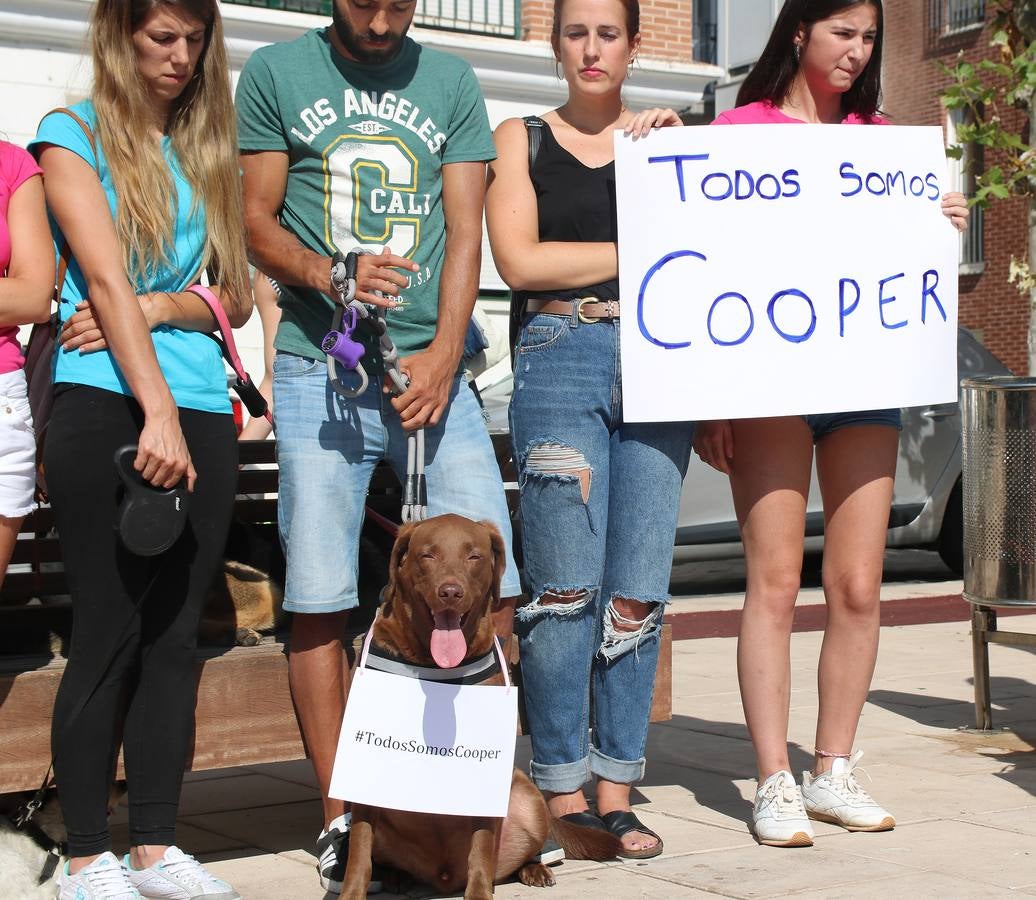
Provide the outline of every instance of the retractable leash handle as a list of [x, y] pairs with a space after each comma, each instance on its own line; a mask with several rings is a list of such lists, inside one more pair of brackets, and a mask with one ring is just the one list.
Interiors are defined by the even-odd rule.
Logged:
[[[359, 317], [369, 318], [366, 308], [354, 298], [357, 290], [356, 277], [358, 256], [365, 251], [357, 250], [344, 255], [338, 250], [333, 257], [330, 278], [332, 295], [338, 299], [331, 328], [322, 341], [321, 348], [325, 354], [329, 381], [336, 392], [349, 399], [355, 399], [367, 390], [369, 383], [368, 375], [360, 363], [365, 351], [364, 346], [352, 338]], [[357, 388], [348, 388], [337, 375], [336, 361], [348, 370], [356, 373], [360, 381]]]
[[273, 420], [268, 403], [245, 370], [237, 350], [233, 337], [233, 331], [222, 305], [210, 289], [200, 284], [195, 284], [186, 289], [199, 296], [208, 306], [216, 321], [220, 336], [208, 335], [220, 346], [223, 357], [235, 372], [234, 389], [252, 418], [264, 417], [273, 425]]

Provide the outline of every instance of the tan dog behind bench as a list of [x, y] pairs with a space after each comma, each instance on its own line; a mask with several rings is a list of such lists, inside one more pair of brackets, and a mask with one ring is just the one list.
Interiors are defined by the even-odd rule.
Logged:
[[[550, 833], [571, 859], [613, 859], [621, 843], [608, 832], [578, 826], [552, 818], [540, 792], [522, 772], [513, 771], [508, 812], [505, 819], [482, 818], [413, 813], [354, 804], [348, 864], [341, 895], [344, 900], [363, 900], [371, 874], [372, 859], [407, 873], [445, 893], [465, 889], [465, 900], [489, 900], [495, 883], [516, 873], [522, 883], [532, 886], [553, 886], [555, 878], [544, 864], [532, 861]], [[490, 612], [498, 600], [505, 559], [504, 542], [494, 525], [448, 514], [402, 528], [392, 551], [388, 584], [381, 613], [373, 624], [372, 646], [414, 664], [450, 668], [485, 655], [492, 647], [494, 635]], [[488, 683], [503, 683], [499, 675]]]

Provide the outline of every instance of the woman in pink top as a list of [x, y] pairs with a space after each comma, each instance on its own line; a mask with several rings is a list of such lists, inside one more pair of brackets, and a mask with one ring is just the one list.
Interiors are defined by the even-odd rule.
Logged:
[[[880, 831], [894, 828], [895, 819], [860, 788], [853, 771], [860, 754], [851, 752], [876, 660], [879, 630], [879, 591], [896, 462], [900, 418], [898, 409], [699, 423], [693, 446], [704, 461], [729, 475], [746, 557], [747, 587], [738, 646], [738, 673], [746, 719], [757, 757], [759, 784], [753, 811], [753, 828], [760, 843], [776, 846], [809, 846], [814, 839], [810, 819], [835, 823], [853, 831]], [[879, 114], [883, 13], [880, 0], [787, 0], [761, 57], [740, 88], [736, 108], [717, 117], [716, 124], [769, 123], [884, 124]], [[823, 578], [828, 618], [818, 667], [819, 709], [812, 771], [804, 772], [801, 791], [791, 772], [787, 743], [790, 689], [790, 635], [802, 564], [806, 506], [814, 450], [825, 515]], [[942, 210], [959, 230], [966, 226], [967, 206], [962, 194], [946, 194]]]
[[0, 140], [0, 316], [0, 584], [6, 570], [23, 517], [34, 508], [35, 468], [35, 442], [23, 368], [24, 360], [17, 336], [19, 325], [45, 321], [49, 314], [55, 274], [54, 255], [46, 214], [41, 171], [28, 151]]

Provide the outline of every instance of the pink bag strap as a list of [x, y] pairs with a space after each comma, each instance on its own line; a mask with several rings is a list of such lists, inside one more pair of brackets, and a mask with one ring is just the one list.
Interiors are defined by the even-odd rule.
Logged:
[[235, 388], [252, 417], [263, 415], [272, 425], [273, 420], [266, 401], [259, 392], [245, 370], [233, 338], [233, 330], [220, 301], [208, 287], [195, 283], [186, 289], [201, 298], [209, 308], [215, 318], [221, 338], [217, 340], [221, 347], [223, 355], [234, 371], [237, 378]]

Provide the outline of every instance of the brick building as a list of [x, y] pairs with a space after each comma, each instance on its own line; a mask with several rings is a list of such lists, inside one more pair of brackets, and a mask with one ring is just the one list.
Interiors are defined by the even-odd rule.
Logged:
[[[884, 108], [897, 124], [941, 125], [953, 143], [955, 116], [944, 109], [939, 98], [949, 81], [939, 63], [952, 65], [959, 53], [973, 63], [991, 55], [989, 26], [995, 4], [981, 0], [885, 0]], [[959, 317], [961, 324], [969, 328], [1015, 373], [1026, 373], [1028, 366], [1029, 299], [1007, 281], [1010, 256], [1024, 256], [1027, 244], [1027, 203], [1022, 197], [996, 202], [986, 210], [973, 210], [973, 226], [962, 240]], [[972, 152], [960, 166], [950, 162], [962, 190], [968, 194], [975, 170], [997, 162]], [[1010, 127], [1019, 127], [1025, 119], [1020, 111], [1011, 110]]]

